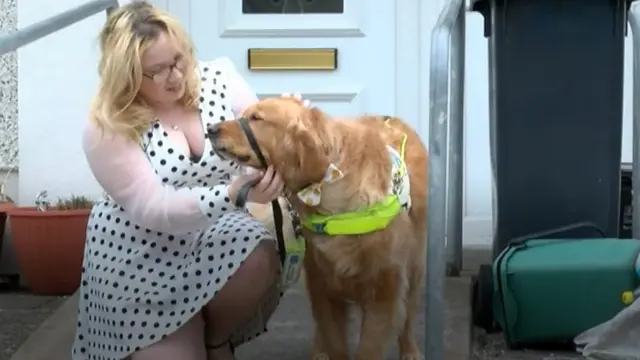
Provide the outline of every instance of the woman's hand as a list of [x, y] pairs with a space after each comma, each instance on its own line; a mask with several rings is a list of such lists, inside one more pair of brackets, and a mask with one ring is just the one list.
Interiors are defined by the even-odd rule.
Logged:
[[250, 202], [260, 203], [264, 204], [274, 200], [283, 193], [284, 183], [280, 175], [275, 170], [273, 166], [269, 166], [267, 170], [258, 174], [262, 176], [261, 180], [255, 185], [249, 193], [248, 200]]
[[284, 184], [281, 177], [275, 170], [273, 166], [269, 166], [267, 170], [263, 172], [250, 172], [235, 179], [229, 186], [229, 197], [233, 203], [237, 203], [237, 198], [239, 190], [246, 184], [250, 182], [258, 182], [249, 191], [247, 197], [246, 202], [251, 202], [265, 204], [276, 199], [282, 192], [284, 188]]

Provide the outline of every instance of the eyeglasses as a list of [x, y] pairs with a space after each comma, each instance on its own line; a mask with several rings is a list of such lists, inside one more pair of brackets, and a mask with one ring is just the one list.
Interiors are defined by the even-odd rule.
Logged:
[[161, 84], [167, 81], [168, 77], [170, 76], [174, 69], [176, 69], [183, 73], [187, 66], [188, 62], [185, 58], [180, 58], [175, 62], [159, 71], [150, 74], [148, 73], [143, 73], [143, 76], [147, 77], [153, 81], [157, 84]]

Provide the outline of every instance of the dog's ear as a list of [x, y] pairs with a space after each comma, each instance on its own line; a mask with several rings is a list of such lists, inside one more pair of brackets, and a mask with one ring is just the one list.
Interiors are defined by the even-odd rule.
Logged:
[[307, 159], [303, 165], [309, 173], [313, 173], [314, 175], [313, 179], [309, 179], [310, 181], [317, 182], [322, 180], [330, 163], [329, 154], [329, 150], [330, 150], [326, 133], [326, 123], [328, 119], [327, 115], [318, 108], [314, 107], [309, 110], [307, 116], [310, 127], [308, 130], [308, 134], [312, 137], [313, 149], [314, 153], [312, 157]]
[[308, 142], [304, 147], [299, 159], [301, 166], [301, 170], [304, 175], [305, 180], [309, 183], [316, 183], [322, 181], [329, 166], [329, 160], [327, 154], [323, 151], [323, 147], [321, 143], [312, 144], [312, 142]]
[[325, 116], [320, 110], [314, 108], [305, 112], [302, 118], [297, 121], [290, 124], [289, 134], [291, 134], [291, 139], [289, 139], [287, 148], [291, 153], [291, 158], [297, 159], [294, 166], [300, 173], [294, 176], [298, 181], [306, 183], [315, 183], [322, 180], [329, 165], [329, 159], [326, 144], [324, 144], [322, 134], [325, 130], [322, 122]]
[[322, 130], [317, 128], [321, 126], [324, 127], [324, 122], [328, 120], [327, 115], [318, 108], [314, 107], [309, 109], [307, 118], [308, 120], [316, 130]]

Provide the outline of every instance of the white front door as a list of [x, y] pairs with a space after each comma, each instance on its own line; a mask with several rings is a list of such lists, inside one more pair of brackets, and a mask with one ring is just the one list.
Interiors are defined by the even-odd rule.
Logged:
[[[192, 36], [199, 59], [208, 60], [223, 56], [231, 58], [240, 72], [252, 86], [260, 97], [276, 96], [284, 92], [300, 92], [317, 106], [332, 115], [351, 115], [363, 113], [375, 113], [401, 116], [419, 130], [426, 130], [427, 112], [421, 115], [420, 98], [428, 97], [428, 91], [420, 93], [418, 17], [416, 13], [419, 0], [380, 0], [376, 1], [354, 0], [156, 0], [159, 4], [167, 7], [170, 12], [178, 16]], [[333, 70], [253, 70], [249, 68], [248, 54], [250, 49], [337, 49], [337, 68]], [[423, 46], [430, 47], [427, 40]]]

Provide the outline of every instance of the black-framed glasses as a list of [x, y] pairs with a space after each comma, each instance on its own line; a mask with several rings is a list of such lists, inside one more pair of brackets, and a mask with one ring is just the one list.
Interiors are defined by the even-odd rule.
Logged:
[[157, 84], [161, 84], [165, 82], [172, 73], [174, 69], [176, 69], [183, 73], [186, 68], [188, 63], [185, 58], [180, 58], [170, 65], [165, 67], [161, 70], [153, 73], [143, 73], [143, 76], [147, 77], [153, 81]]

